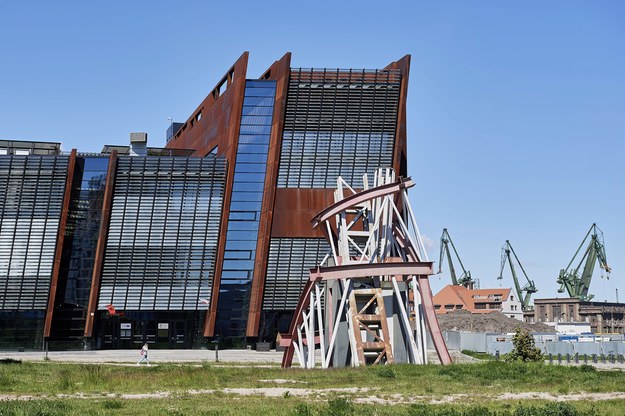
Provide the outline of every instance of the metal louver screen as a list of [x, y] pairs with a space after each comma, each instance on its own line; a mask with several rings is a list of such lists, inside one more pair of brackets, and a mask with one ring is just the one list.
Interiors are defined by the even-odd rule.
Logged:
[[264, 297], [263, 302], [263, 310], [291, 310], [295, 309], [304, 286], [309, 277], [309, 269], [319, 265], [331, 248], [324, 239], [306, 238], [272, 238], [270, 244]]
[[1, 156], [0, 161], [0, 310], [45, 310], [47, 305], [66, 182], [69, 158], [64, 156]]
[[400, 70], [340, 70], [318, 69], [291, 69], [278, 179], [278, 187], [317, 188], [332, 188], [336, 186], [336, 180], [339, 175], [354, 187], [362, 188], [362, 175], [374, 172], [377, 168], [392, 166], [395, 135], [399, 104], [401, 74]]
[[209, 300], [214, 274], [216, 252], [226, 174], [226, 160], [221, 157], [209, 156], [205, 158], [166, 157], [119, 157], [116, 173], [108, 237], [106, 247], [98, 309], [105, 309], [108, 304], [123, 310], [191, 310], [206, 309], [210, 306], [201, 300]]

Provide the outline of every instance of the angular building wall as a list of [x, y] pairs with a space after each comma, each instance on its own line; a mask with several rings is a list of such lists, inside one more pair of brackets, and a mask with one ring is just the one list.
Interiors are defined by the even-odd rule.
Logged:
[[[229, 69], [183, 124], [172, 126], [165, 149], [144, 148], [148, 156], [124, 156], [130, 152], [128, 146], [104, 146], [103, 155], [11, 156], [24, 153], [59, 154], [59, 143], [1, 142], [0, 186], [8, 190], [0, 196], [0, 326], [17, 335], [19, 319], [30, 319], [29, 339], [80, 343], [97, 348], [133, 348], [144, 342], [178, 348], [196, 345], [206, 337], [229, 337], [233, 345], [256, 340], [274, 341], [277, 331], [285, 331], [309, 270], [321, 261], [329, 249], [318, 230], [313, 231], [309, 220], [318, 212], [333, 203], [333, 192], [338, 175], [356, 187], [362, 186], [362, 177], [380, 167], [392, 167], [400, 175], [406, 175], [406, 98], [410, 56], [377, 70], [291, 68], [291, 54], [285, 54], [256, 79], [247, 78], [247, 51]], [[30, 166], [23, 168], [1, 168], [15, 160]], [[29, 193], [47, 190], [33, 206]], [[34, 261], [30, 254], [46, 252]]]
[[[257, 172], [256, 184], [265, 178], [262, 200], [244, 201], [261, 209], [254, 214], [258, 222], [248, 235], [257, 238], [255, 247], [251, 240], [248, 249], [254, 260], [232, 252], [226, 247], [227, 232], [220, 243], [212, 302], [204, 334], [209, 337], [218, 336], [244, 337], [271, 340], [282, 325], [288, 325], [290, 314], [310, 268], [323, 259], [328, 250], [318, 231], [313, 232], [309, 221], [316, 213], [333, 202], [333, 191], [338, 175], [358, 187], [363, 177], [379, 167], [393, 167], [401, 176], [406, 174], [405, 103], [410, 56], [405, 57], [380, 70], [290, 69], [291, 55], [287, 53], [258, 78], [275, 82], [275, 93], [272, 113], [268, 105], [262, 109], [262, 116], [269, 125], [264, 128], [257, 126], [254, 132], [268, 135], [269, 145], [265, 172]], [[241, 101], [245, 96], [245, 86], [240, 77], [252, 82], [246, 75], [248, 56], [246, 52], [235, 64], [194, 113], [208, 114], [211, 120], [221, 120], [226, 113], [230, 119], [229, 129], [219, 122], [200, 124], [181, 129], [169, 143], [167, 147], [191, 147], [201, 154], [217, 146], [217, 153], [226, 157], [230, 163], [222, 225], [229, 230], [231, 204], [235, 204], [237, 155], [241, 134], [250, 133], [249, 114]], [[225, 94], [216, 93], [224, 83], [227, 87]], [[194, 120], [192, 115], [184, 125], [190, 126]]]
[[276, 183], [277, 191], [275, 209], [279, 214], [273, 222], [264, 287], [262, 310], [261, 315], [250, 319], [259, 321], [258, 332], [253, 334], [264, 340], [273, 340], [278, 332], [286, 331], [293, 310], [308, 276], [309, 268], [320, 263], [329, 250], [325, 241], [312, 233], [310, 219], [318, 212], [332, 203], [332, 196], [339, 176], [356, 188], [362, 188], [365, 174], [372, 183], [371, 175], [377, 168], [393, 166], [399, 173], [401, 164], [395, 160], [401, 97], [402, 93], [402, 68], [390, 68], [379, 70], [304, 69], [299, 68], [290, 71], [279, 159], [279, 168]]
[[44, 320], [51, 292], [55, 255], [62, 215], [69, 158], [65, 156], [0, 156], [0, 346], [7, 347], [14, 346], [31, 348], [40, 347], [43, 338]]

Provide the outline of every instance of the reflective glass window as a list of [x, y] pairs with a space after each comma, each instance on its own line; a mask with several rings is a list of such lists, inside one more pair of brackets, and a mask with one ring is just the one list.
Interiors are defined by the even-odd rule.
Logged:
[[226, 248], [221, 279], [216, 328], [216, 333], [223, 336], [244, 336], [247, 319], [250, 292], [254, 271], [254, 259], [256, 247], [266, 168], [268, 148], [270, 138], [275, 90], [275, 81], [247, 81], [245, 90], [244, 105], [239, 136], [228, 227], [226, 234]]

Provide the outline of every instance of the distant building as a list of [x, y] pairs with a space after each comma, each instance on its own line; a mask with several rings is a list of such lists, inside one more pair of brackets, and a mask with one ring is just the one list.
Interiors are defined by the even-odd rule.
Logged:
[[581, 322], [590, 324], [591, 331], [594, 333], [623, 333], [625, 325], [625, 303], [581, 301], [576, 298], [547, 298], [547, 299], [534, 299], [534, 309], [524, 313], [524, 320], [527, 322], [562, 323], [566, 322], [577, 323]]
[[466, 310], [472, 313], [481, 314], [485, 313], [500, 312], [511, 318], [519, 320], [523, 320], [523, 314], [520, 301], [513, 294], [511, 288], [483, 289], [468, 289], [462, 286], [448, 285], [434, 296], [435, 309], [437, 314], [445, 314], [457, 310]]

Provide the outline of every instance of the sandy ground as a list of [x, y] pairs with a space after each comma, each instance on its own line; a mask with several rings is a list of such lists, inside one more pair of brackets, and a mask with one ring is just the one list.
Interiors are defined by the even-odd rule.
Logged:
[[322, 399], [332, 395], [349, 396], [356, 403], [390, 405], [424, 403], [431, 404], [443, 404], [485, 401], [512, 400], [542, 400], [555, 402], [621, 400], [625, 400], [625, 392], [560, 394], [556, 395], [550, 393], [538, 392], [506, 393], [495, 396], [456, 394], [435, 397], [429, 396], [407, 396], [398, 394], [380, 397], [375, 395], [375, 389], [359, 388], [348, 388], [314, 389], [279, 387], [269, 387], [265, 388], [227, 388], [219, 390], [189, 390], [182, 392], [159, 392], [136, 394], [85, 394], [81, 393], [50, 395], [28, 395], [0, 394], [0, 401], [48, 399], [61, 398], [88, 399], [115, 399], [130, 400], [163, 399], [188, 395], [210, 395], [218, 393], [245, 396], [282, 397], [289, 396], [307, 398], [315, 400]]

